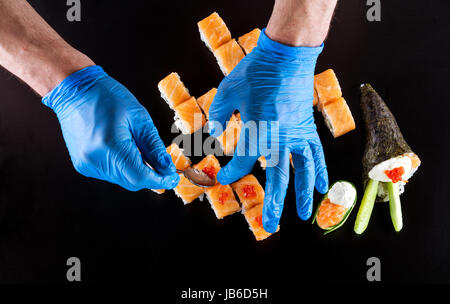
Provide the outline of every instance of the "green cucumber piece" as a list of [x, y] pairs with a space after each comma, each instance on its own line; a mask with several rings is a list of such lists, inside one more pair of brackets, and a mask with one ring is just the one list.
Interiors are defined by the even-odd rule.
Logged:
[[[347, 211], [340, 222], [333, 226], [325, 229], [324, 235], [326, 235], [339, 228], [344, 224], [352, 211], [355, 205], [357, 200], [357, 196], [355, 196], [355, 200], [354, 200], [353, 204]], [[314, 215], [313, 218], [312, 224], [314, 224], [316, 220], [320, 207], [324, 200], [328, 199], [328, 191], [323, 197], [321, 201], [317, 207]], [[354, 184], [350, 182], [343, 180], [339, 180], [334, 183], [328, 188], [330, 189], [338, 182], [344, 182], [349, 183], [356, 191], [356, 188]]]
[[399, 192], [398, 183], [387, 182], [387, 187], [389, 195], [389, 201], [390, 213], [392, 221], [395, 231], [399, 232], [402, 228], [403, 227], [403, 223], [401, 205], [400, 197]]
[[368, 225], [374, 205], [377, 194], [379, 182], [371, 179], [369, 179], [360, 205], [354, 227], [354, 231], [358, 234], [362, 234], [366, 229]]

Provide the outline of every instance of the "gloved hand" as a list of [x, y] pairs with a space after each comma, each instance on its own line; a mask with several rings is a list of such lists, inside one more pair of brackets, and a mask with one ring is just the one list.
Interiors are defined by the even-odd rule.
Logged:
[[[280, 220], [289, 179], [289, 155], [291, 151], [295, 170], [295, 183], [297, 210], [301, 219], [305, 220], [311, 217], [314, 185], [321, 194], [328, 190], [328, 176], [322, 147], [313, 118], [313, 79], [316, 60], [324, 47], [291, 47], [270, 40], [263, 29], [256, 48], [240, 62], [232, 72], [221, 83], [209, 111], [210, 121], [209, 127], [211, 135], [218, 136], [235, 109], [239, 110], [245, 127], [251, 121], [257, 122], [258, 136], [246, 136], [246, 127], [242, 128], [239, 141], [232, 160], [218, 172], [217, 179], [222, 184], [229, 184], [249, 173], [260, 155], [266, 156], [267, 162], [265, 195], [263, 211], [263, 226], [266, 231], [275, 232]], [[262, 128], [259, 122], [278, 123], [278, 136], [275, 128]], [[261, 144], [275, 150], [270, 153], [261, 150]], [[270, 166], [270, 158], [274, 164]]]
[[[74, 166], [77, 171], [85, 176], [99, 179], [117, 184], [129, 190], [134, 191], [146, 188], [153, 189], [170, 189], [178, 185], [179, 177], [175, 172], [175, 167], [160, 138], [151, 118], [146, 110], [125, 87], [105, 73], [100, 66], [90, 66], [70, 75], [42, 99], [43, 103], [54, 110], [60, 122], [64, 138]], [[152, 166], [155, 170], [150, 169], [146, 162]]]

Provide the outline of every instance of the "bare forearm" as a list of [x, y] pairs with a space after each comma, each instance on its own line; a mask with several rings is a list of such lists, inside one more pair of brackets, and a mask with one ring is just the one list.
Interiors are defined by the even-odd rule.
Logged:
[[37, 13], [25, 0], [0, 0], [0, 65], [21, 79], [42, 96], [49, 92], [60, 82], [69, 75], [78, 70], [94, 64], [87, 56], [76, 50], [64, 41]]
[[327, 35], [332, 16], [337, 2], [337, 0], [275, 0], [275, 4], [273, 12], [266, 29], [266, 33], [271, 39], [287, 45], [296, 46], [318, 46], [323, 43]]

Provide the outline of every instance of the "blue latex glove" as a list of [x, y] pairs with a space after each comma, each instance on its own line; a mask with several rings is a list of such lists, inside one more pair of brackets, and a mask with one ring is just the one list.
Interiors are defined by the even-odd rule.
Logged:
[[[316, 60], [324, 47], [290, 47], [271, 40], [262, 30], [257, 47], [239, 63], [229, 76], [222, 81], [209, 112], [210, 120], [217, 121], [209, 124], [210, 132], [213, 136], [217, 136], [235, 109], [240, 111], [243, 122], [256, 121], [278, 122], [279, 137], [275, 139], [271, 138], [274, 133], [272, 127], [267, 130], [258, 127], [259, 137], [251, 136], [244, 136], [244, 127], [232, 160], [218, 173], [217, 179], [222, 184], [228, 184], [237, 180], [251, 171], [259, 155], [267, 155], [267, 151], [262, 152], [259, 145], [261, 143], [279, 147], [278, 151], [272, 152], [270, 157], [276, 165], [271, 167], [268, 162], [263, 213], [263, 226], [266, 231], [275, 232], [280, 220], [289, 179], [289, 153], [292, 153], [295, 175], [295, 183], [297, 210], [301, 219], [305, 220], [311, 217], [314, 185], [321, 194], [328, 190], [328, 176], [322, 147], [313, 118], [313, 79]], [[248, 155], [252, 149], [257, 150], [257, 155]]]
[[[69, 76], [42, 99], [43, 103], [54, 110], [60, 122], [64, 138], [74, 166], [77, 171], [85, 176], [99, 179], [117, 184], [129, 190], [135, 191], [146, 188], [153, 189], [170, 189], [178, 185], [179, 177], [175, 172], [175, 167], [161, 140], [150, 116], [146, 110], [125, 87], [105, 73], [100, 66], [92, 66], [81, 70]], [[151, 169], [146, 162], [152, 166], [157, 171]]]

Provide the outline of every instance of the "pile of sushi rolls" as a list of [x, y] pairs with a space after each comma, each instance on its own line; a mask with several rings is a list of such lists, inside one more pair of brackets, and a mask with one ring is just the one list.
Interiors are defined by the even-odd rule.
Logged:
[[329, 190], [324, 196], [317, 208], [313, 218], [313, 224], [316, 222], [321, 229], [325, 230], [324, 234], [327, 234], [341, 227], [345, 222], [353, 209], [357, 199], [357, 192], [355, 186], [347, 181], [341, 180], [334, 183]]
[[391, 216], [395, 230], [400, 231], [403, 225], [401, 211], [400, 200], [399, 196], [404, 192], [404, 188], [409, 179], [414, 175], [421, 163], [420, 159], [412, 150], [405, 140], [397, 123], [395, 118], [383, 100], [370, 84], [363, 84], [361, 87], [361, 105], [366, 131], [366, 145], [363, 160], [363, 180], [365, 188], [365, 194], [362, 201], [355, 225], [355, 232], [361, 234], [367, 226], [373, 206], [375, 201], [385, 202], [389, 201], [390, 205]]

